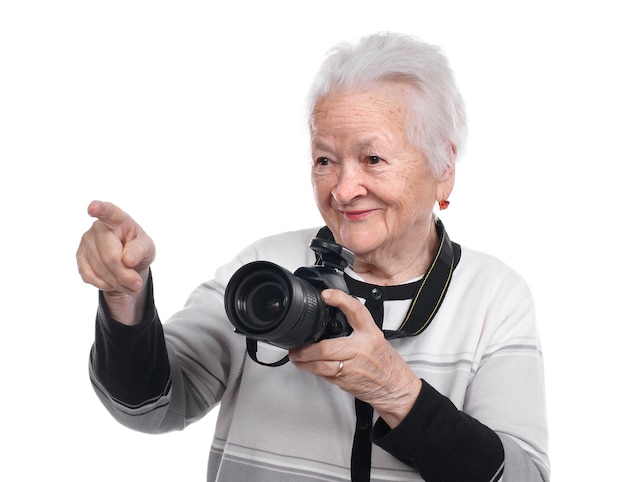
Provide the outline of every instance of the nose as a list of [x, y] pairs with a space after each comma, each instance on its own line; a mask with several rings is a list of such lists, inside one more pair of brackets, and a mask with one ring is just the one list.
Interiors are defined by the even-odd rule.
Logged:
[[363, 196], [368, 192], [364, 184], [363, 174], [359, 166], [349, 162], [345, 162], [341, 164], [336, 184], [331, 192], [332, 196], [339, 204], [346, 205], [358, 198]]

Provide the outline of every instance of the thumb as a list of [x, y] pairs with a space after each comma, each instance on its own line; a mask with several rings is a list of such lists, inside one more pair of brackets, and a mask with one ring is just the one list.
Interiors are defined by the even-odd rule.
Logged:
[[141, 270], [151, 265], [156, 256], [156, 252], [154, 244], [151, 238], [145, 233], [143, 231], [141, 235], [126, 243], [123, 248], [122, 261], [126, 267], [137, 270]]
[[323, 299], [328, 305], [336, 307], [343, 312], [354, 331], [378, 329], [368, 310], [361, 301], [338, 289], [327, 289], [322, 291], [321, 295]]

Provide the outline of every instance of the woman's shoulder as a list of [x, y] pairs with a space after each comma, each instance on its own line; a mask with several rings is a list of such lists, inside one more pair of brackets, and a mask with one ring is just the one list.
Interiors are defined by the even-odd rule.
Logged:
[[283, 232], [262, 237], [250, 243], [238, 252], [231, 261], [218, 268], [215, 274], [215, 279], [225, 285], [235, 271], [245, 264], [257, 261], [268, 261], [279, 265], [289, 270], [293, 271], [299, 267], [313, 264], [315, 257], [313, 251], [309, 249], [309, 242], [316, 235], [320, 228], [311, 228]]
[[320, 227], [309, 227], [303, 229], [281, 232], [262, 237], [256, 240], [252, 245], [259, 247], [272, 247], [276, 245], [281, 245], [287, 242], [305, 242], [305, 247], [307, 247], [309, 240], [315, 237], [320, 229]]
[[239, 258], [247, 262], [255, 260], [264, 260], [273, 262], [291, 270], [303, 265], [314, 261], [314, 253], [309, 247], [309, 243], [317, 234], [321, 227], [313, 227], [303, 229], [283, 232], [259, 238], [251, 244], [240, 253]]
[[461, 249], [461, 258], [455, 274], [466, 279], [469, 282], [476, 283], [480, 285], [495, 285], [509, 287], [515, 286], [524, 291], [528, 291], [528, 287], [525, 280], [518, 271], [505, 261], [498, 257], [482, 251], [462, 246]]

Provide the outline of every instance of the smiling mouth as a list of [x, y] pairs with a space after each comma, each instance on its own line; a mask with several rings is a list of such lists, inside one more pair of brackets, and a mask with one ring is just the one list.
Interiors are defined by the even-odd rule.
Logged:
[[373, 211], [374, 210], [360, 210], [356, 211], [340, 211], [344, 217], [345, 218], [349, 220], [360, 220], [365, 218], [370, 215]]

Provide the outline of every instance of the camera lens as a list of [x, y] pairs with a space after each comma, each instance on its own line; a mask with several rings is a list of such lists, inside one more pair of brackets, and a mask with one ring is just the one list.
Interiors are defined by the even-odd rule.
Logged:
[[275, 270], [264, 263], [260, 264], [246, 265], [236, 273], [227, 287], [226, 304], [227, 312], [235, 321], [235, 327], [241, 331], [248, 334], [264, 335], [270, 333], [278, 327], [285, 316], [289, 305], [290, 295], [290, 287], [285, 281], [280, 271]]
[[233, 275], [227, 286], [225, 294], [225, 308], [229, 319], [237, 331], [257, 340], [266, 341], [284, 348], [293, 348], [314, 342], [321, 334], [327, 322], [327, 314], [326, 307], [319, 294], [310, 283], [297, 277], [285, 269], [273, 263], [264, 261], [256, 261], [243, 266]]
[[279, 285], [270, 281], [255, 288], [251, 293], [249, 297], [250, 305], [249, 311], [259, 320], [266, 323], [281, 319], [284, 315], [286, 306], [287, 296]]

